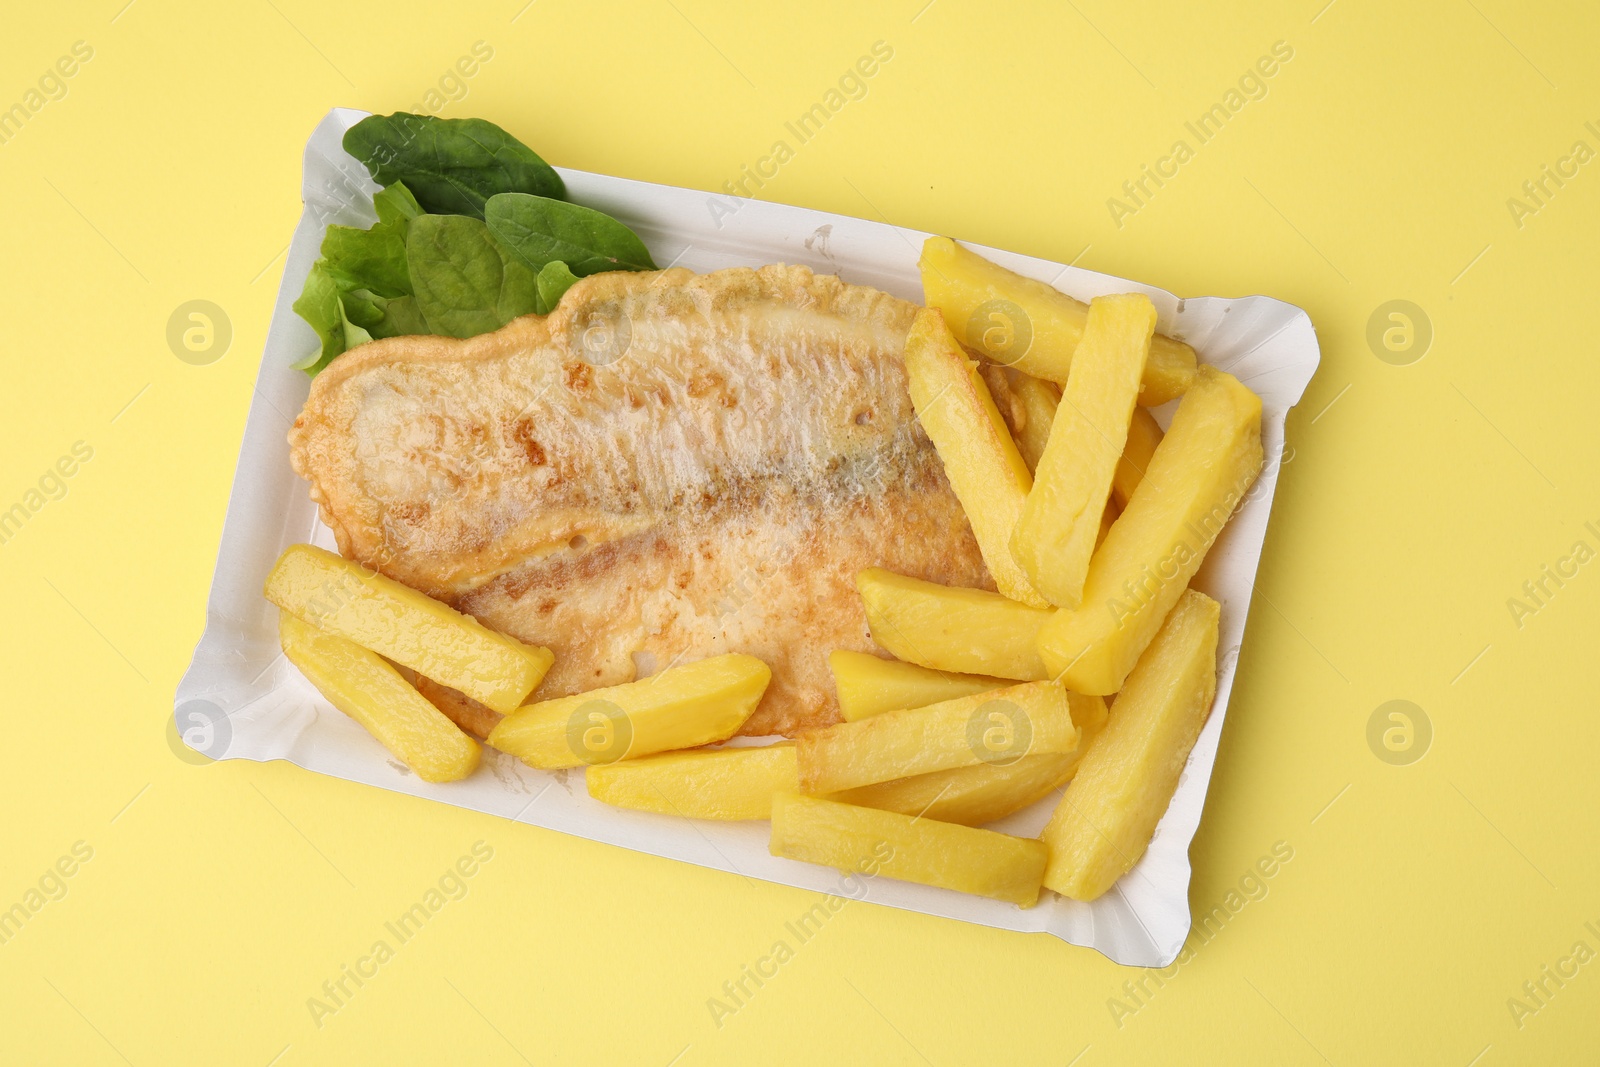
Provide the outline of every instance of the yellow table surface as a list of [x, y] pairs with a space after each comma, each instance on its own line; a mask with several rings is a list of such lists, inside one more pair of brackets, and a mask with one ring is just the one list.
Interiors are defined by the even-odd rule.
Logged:
[[[559, 0], [359, 5], [100, 0], [8, 10], [0, 40], [0, 119], [4, 384], [0, 396], [0, 508], [26, 509], [0, 546], [7, 698], [0, 767], [0, 909], [23, 908], [0, 932], [0, 1062], [85, 1064], [418, 1062], [656, 1064], [1577, 1063], [1600, 1056], [1600, 850], [1596, 850], [1600, 504], [1593, 311], [1600, 274], [1600, 97], [1594, 8], [1489, 1], [1268, 3], [1247, 14], [1161, 4], [739, 4], [676, 0], [612, 6]], [[1066, 944], [862, 904], [846, 907], [758, 986], [748, 978], [816, 897], [271, 764], [198, 762], [172, 738], [172, 692], [198, 637], [238, 445], [298, 199], [301, 145], [333, 105], [491, 117], [557, 164], [716, 191], [786, 139], [794, 150], [760, 197], [917, 227], [1140, 279], [1188, 295], [1268, 293], [1308, 309], [1323, 344], [1322, 368], [1289, 422], [1285, 465], [1210, 799], [1192, 854], [1196, 914], [1222, 907], [1175, 971], [1127, 970]], [[233, 340], [212, 363], [180, 361], [166, 335], [175, 308], [202, 298], [224, 309]], [[880, 42], [893, 56], [846, 92], [823, 130], [802, 146], [787, 129]], [[407, 941], [387, 928], [474, 850], [487, 857]], [[1415, 706], [1407, 726], [1377, 709], [1397, 699]]]

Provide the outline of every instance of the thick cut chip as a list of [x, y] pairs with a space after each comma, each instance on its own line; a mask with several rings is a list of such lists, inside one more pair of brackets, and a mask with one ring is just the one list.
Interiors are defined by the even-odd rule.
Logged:
[[1072, 778], [1083, 754], [1092, 748], [1092, 742], [1107, 720], [1106, 704], [1101, 697], [1087, 697], [1068, 692], [1072, 720], [1082, 733], [1078, 749], [1072, 753], [1025, 756], [1013, 762], [988, 763], [946, 770], [854, 788], [832, 795], [835, 800], [967, 825], [978, 825], [1000, 819], [1043, 798]]
[[846, 722], [802, 735], [797, 741], [800, 791], [817, 795], [958, 767], [1015, 762], [1026, 755], [1076, 752], [1081, 734], [1072, 718], [1067, 691], [1053, 682], [1036, 682], [950, 700], [922, 708], [893, 711], [857, 722]]
[[877, 875], [984, 896], [1031, 908], [1037, 901], [1048, 850], [1041, 842], [989, 831], [790, 793], [774, 797], [769, 851], [774, 855], [872, 876]]
[[1098, 297], [1091, 304], [1087, 321], [1037, 475], [1010, 539], [1011, 553], [1036, 590], [1057, 606], [1074, 609], [1081, 602], [1083, 585], [1126, 436], [1156, 319], [1154, 307], [1143, 293]]
[[767, 664], [747, 654], [726, 654], [668, 669], [647, 679], [524, 706], [503, 719], [488, 736], [489, 743], [535, 767], [550, 769], [600, 764], [721, 741], [733, 736], [754, 710], [772, 676]]
[[1118, 508], [1124, 509], [1144, 475], [1164, 434], [1154, 416], [1145, 408], [1135, 407], [1127, 431], [1127, 438], [1113, 478], [1112, 495]]
[[946, 700], [1011, 686], [1014, 681], [989, 676], [958, 674], [847, 650], [836, 650], [829, 655], [829, 664], [835, 679], [841, 713], [846, 721], [858, 721], [887, 711], [921, 707]]
[[[1030, 471], [1035, 471], [1047, 443], [1061, 396], [1061, 388], [1048, 380], [1031, 377], [1009, 368], [1002, 368], [1012, 398], [1010, 422], [1014, 440]], [[1141, 479], [1162, 436], [1160, 425], [1147, 408], [1134, 406], [1123, 453], [1118, 462], [1112, 485], [1112, 502], [1108, 502], [1101, 524], [1100, 540]]]
[[787, 742], [761, 747], [741, 747], [704, 751], [674, 752], [589, 767], [585, 773], [589, 796], [613, 806], [692, 818], [720, 820], [770, 819], [773, 793], [797, 791], [796, 748]]
[[1010, 536], [1032, 485], [1032, 477], [975, 364], [958, 345], [937, 311], [925, 308], [917, 314], [906, 340], [905, 356], [909, 390], [920, 424], [936, 447], [951, 486], [970, 523], [985, 562], [1002, 594], [1035, 607], [1048, 606], [1020, 569], [1009, 548]]
[[320, 630], [284, 610], [279, 619], [280, 642], [286, 656], [335, 707], [356, 721], [421, 778], [438, 784], [467, 778], [480, 763], [480, 747], [428, 701], [379, 655], [346, 639]]
[[845, 790], [829, 795], [832, 800], [970, 826], [992, 822], [1042, 799], [1071, 779], [1080, 760], [1077, 753], [1027, 756], [1010, 765], [983, 765], [957, 768]]
[[[1013, 402], [1009, 421], [1014, 439], [1030, 471], [1035, 471], [1047, 443], [1061, 395], [1060, 388], [1050, 381], [1029, 376], [1008, 368], [998, 368], [1004, 373]], [[1119, 512], [1120, 504], [1119, 498], [1116, 502], [1108, 501], [1099, 521], [1095, 547], [1102, 541]], [[1134, 407], [1133, 423], [1139, 423], [1141, 416], [1156, 430], [1155, 442], [1160, 438], [1160, 427], [1143, 407]], [[1137, 461], [1140, 477], [1148, 461], [1148, 453]], [[1116, 466], [1119, 474], [1128, 463], [1128, 450]], [[1130, 423], [1130, 437], [1127, 449], [1134, 449], [1133, 428]], [[1114, 480], [1112, 493], [1115, 498], [1117, 490]], [[1148, 447], [1154, 449], [1153, 440]]]
[[1050, 677], [1036, 647], [1037, 637], [1054, 610], [1027, 606], [996, 593], [918, 580], [875, 567], [859, 572], [856, 580], [873, 640], [897, 658], [929, 668], [967, 674], [984, 674], [1018, 680], [1038, 680]]
[[[1087, 319], [1088, 306], [1048, 285], [1009, 271], [944, 237], [932, 237], [925, 242], [919, 263], [926, 303], [940, 310], [954, 335], [992, 360], [1064, 386]], [[1194, 350], [1187, 344], [1159, 334], [1153, 337], [1138, 402], [1145, 406], [1158, 406], [1182, 395], [1194, 379], [1197, 362]]]
[[548, 649], [528, 645], [490, 629], [426, 595], [325, 550], [302, 543], [286, 549], [267, 578], [264, 592], [269, 601], [320, 629], [353, 641], [438, 682], [456, 689], [502, 713], [514, 710], [540, 682], [555, 658]]
[[1179, 776], [1210, 710], [1215, 695], [1219, 605], [1206, 595], [1186, 590], [1128, 678], [1099, 737], [1088, 750], [1042, 836], [1051, 853], [1045, 883], [1057, 892], [1077, 900], [1094, 900], [1140, 860], [1177, 787]]
[[1261, 468], [1260, 399], [1230, 375], [1205, 366], [1178, 409], [1137, 490], [1091, 561], [1082, 604], [1073, 611], [1061, 610], [1040, 630], [1038, 648], [1050, 674], [1075, 691], [1105, 695], [1119, 691], [1126, 677], [1185, 588]]
[[1010, 391], [1015, 398], [1021, 413], [1021, 425], [1012, 427], [1018, 448], [1031, 473], [1035, 471], [1044, 450], [1061, 396], [1060, 387], [1050, 381], [1024, 374], [1012, 368], [1006, 368], [1005, 372]]

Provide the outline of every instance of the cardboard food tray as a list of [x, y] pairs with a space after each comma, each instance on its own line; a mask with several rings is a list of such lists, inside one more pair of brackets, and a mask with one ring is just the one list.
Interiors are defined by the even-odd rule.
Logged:
[[[285, 759], [307, 769], [740, 875], [1011, 930], [1046, 932], [1129, 965], [1166, 966], [1176, 957], [1190, 929], [1188, 849], [1201, 815], [1234, 680], [1235, 666], [1278, 475], [1286, 412], [1299, 400], [1320, 359], [1315, 332], [1305, 311], [1272, 298], [1179, 298], [1137, 282], [974, 245], [981, 254], [1084, 300], [1099, 295], [1140, 290], [1153, 298], [1162, 332], [1191, 342], [1203, 360], [1236, 375], [1262, 397], [1266, 468], [1192, 583], [1222, 604], [1217, 701], [1145, 857], [1102, 898], [1088, 905], [1044, 893], [1034, 909], [883, 878], [863, 878], [768, 855], [768, 824], [697, 821], [611, 808], [588, 798], [580, 771], [541, 772], [486, 748], [484, 767], [466, 781], [435, 786], [420, 780], [352, 720], [333, 709], [279, 653], [275, 609], [261, 596], [264, 577], [282, 550], [297, 541], [335, 547], [302, 482], [290, 469], [286, 435], [308, 392], [310, 378], [290, 365], [316, 346], [315, 334], [291, 310], [329, 223], [370, 226], [375, 183], [341, 147], [342, 133], [366, 113], [338, 108], [321, 121], [305, 148], [303, 210], [289, 252], [237, 464], [201, 641], [176, 693], [176, 729], [191, 746], [214, 758]], [[639, 233], [658, 262], [705, 272], [736, 265], [801, 264], [920, 303], [921, 289], [915, 263], [926, 234], [844, 216], [563, 169], [571, 200], [609, 212]], [[1053, 796], [994, 825], [1010, 833], [1034, 837], [1055, 805]]]

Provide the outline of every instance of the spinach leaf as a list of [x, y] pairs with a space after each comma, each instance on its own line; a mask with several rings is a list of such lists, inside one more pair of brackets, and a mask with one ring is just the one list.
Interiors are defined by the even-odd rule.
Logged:
[[373, 197], [378, 222], [368, 229], [329, 226], [317, 261], [293, 309], [315, 329], [321, 347], [297, 365], [313, 375], [346, 350], [376, 338], [428, 333], [464, 338], [495, 330], [522, 314], [551, 312], [578, 278], [603, 271], [656, 269], [642, 240], [624, 225], [600, 212], [564, 202], [565, 189], [560, 176], [532, 151], [489, 121], [400, 114], [369, 117], [347, 131], [343, 144], [385, 187]]
[[579, 280], [571, 271], [564, 262], [558, 260], [546, 264], [540, 271], [537, 277], [538, 295], [536, 311], [540, 314], [547, 314], [555, 308], [564, 293]]
[[533, 312], [537, 304], [537, 274], [500, 247], [482, 222], [465, 216], [428, 214], [412, 221], [407, 241], [407, 259], [418, 308], [432, 333], [461, 338], [493, 331], [517, 316]]
[[535, 313], [539, 302], [538, 275], [496, 242], [497, 250], [501, 256], [505, 279], [497, 307], [501, 326], [520, 316]]
[[566, 202], [521, 192], [506, 192], [489, 198], [483, 217], [495, 237], [534, 270], [541, 270], [549, 263], [560, 260], [575, 274], [580, 277], [609, 270], [656, 270], [644, 243], [623, 224], [599, 211]]
[[558, 198], [566, 195], [563, 180], [544, 160], [498, 126], [481, 119], [449, 119], [398, 112], [389, 116], [369, 116], [347, 130], [343, 140], [344, 150], [362, 162], [380, 185], [404, 182], [423, 210], [432, 213], [465, 215], [482, 219], [486, 200], [497, 193], [523, 192]]

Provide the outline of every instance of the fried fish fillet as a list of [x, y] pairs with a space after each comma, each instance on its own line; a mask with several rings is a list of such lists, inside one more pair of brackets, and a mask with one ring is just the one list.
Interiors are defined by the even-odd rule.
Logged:
[[[831, 649], [873, 650], [852, 576], [870, 565], [933, 581], [994, 589], [964, 515], [910, 404], [902, 348], [916, 307], [892, 296], [789, 265], [695, 274], [685, 269], [594, 275], [572, 287], [549, 317], [526, 316], [491, 334], [465, 340], [404, 336], [363, 345], [322, 370], [290, 435], [293, 467], [306, 480], [343, 553], [557, 656], [536, 696], [544, 699], [633, 680], [676, 663], [727, 652], [751, 653], [771, 665], [774, 680], [744, 733], [790, 735], [839, 720], [826, 658]], [[428, 693], [473, 732], [485, 732], [495, 718], [440, 686]]]

